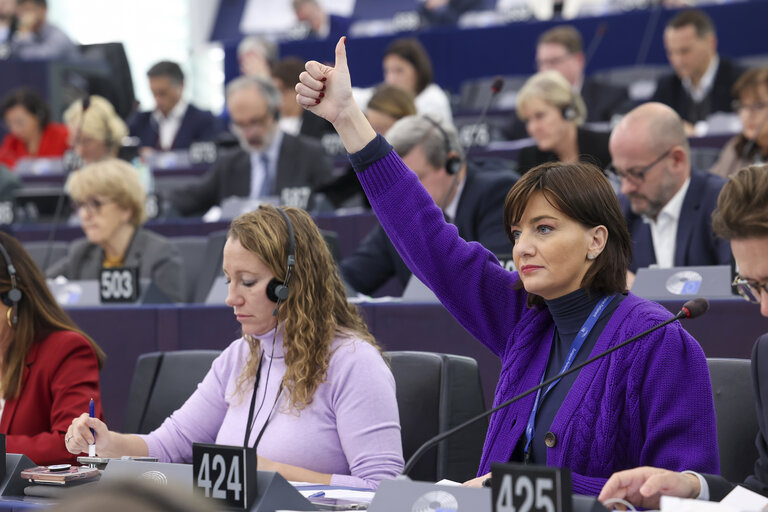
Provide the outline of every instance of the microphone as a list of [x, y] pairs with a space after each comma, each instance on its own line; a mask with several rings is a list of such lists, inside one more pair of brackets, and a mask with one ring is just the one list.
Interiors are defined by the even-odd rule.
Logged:
[[405, 464], [402, 474], [407, 476], [421, 457], [431, 448], [438, 443], [491, 414], [508, 406], [566, 376], [577, 371], [591, 363], [602, 358], [611, 353], [675, 321], [685, 319], [693, 319], [705, 313], [709, 307], [709, 301], [704, 298], [697, 298], [686, 302], [675, 316], [638, 334], [619, 344], [567, 370], [548, 379], [516, 396], [511, 398], [495, 407], [476, 416], [454, 427], [431, 438], [418, 448]]
[[468, 160], [470, 149], [475, 145], [478, 128], [485, 120], [489, 108], [493, 100], [503, 87], [504, 81], [501, 76], [497, 76], [493, 81], [490, 88], [491, 89], [491, 93], [482, 110], [478, 121], [474, 123], [472, 131], [470, 135], [468, 143], [463, 149], [465, 163]]
[[607, 31], [608, 27], [607, 23], [603, 22], [598, 25], [598, 26], [587, 50], [585, 53], [584, 66], [585, 71], [588, 65], [591, 61], [596, 51], [599, 47]]
[[649, 18], [646, 24], [642, 40], [641, 41], [636, 58], [635, 65], [639, 66], [644, 64], [647, 58], [653, 38], [662, 10], [662, 6], [661, 2], [655, 2], [650, 10]]
[[[58, 224], [62, 213], [66, 192], [62, 189], [58, 197], [46, 248], [45, 258], [41, 267], [41, 270], [44, 274], [49, 265], [52, 252], [53, 243]], [[86, 93], [82, 100], [82, 110], [81, 115], [73, 141], [72, 149], [76, 150], [81, 138], [85, 115], [91, 103], [91, 97], [90, 93]], [[66, 161], [65, 170], [66, 176], [75, 168], [80, 160], [75, 152], [73, 158]]]

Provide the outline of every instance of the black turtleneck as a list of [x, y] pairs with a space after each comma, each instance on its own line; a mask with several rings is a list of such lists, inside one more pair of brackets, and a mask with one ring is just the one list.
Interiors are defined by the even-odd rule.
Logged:
[[[545, 373], [545, 380], [560, 372], [576, 335], [603, 296], [602, 294], [579, 289], [564, 296], [545, 302], [556, 326], [554, 337]], [[534, 437], [531, 448], [531, 463], [546, 465], [546, 448], [544, 438], [565, 398], [580, 372], [576, 372], [563, 378], [546, 396], [540, 405], [536, 419]], [[577, 355], [572, 365], [574, 366], [588, 359], [600, 335], [614, 312], [625, 296], [619, 293], [606, 307], [592, 329]], [[511, 460], [522, 461], [526, 439], [524, 433]]]

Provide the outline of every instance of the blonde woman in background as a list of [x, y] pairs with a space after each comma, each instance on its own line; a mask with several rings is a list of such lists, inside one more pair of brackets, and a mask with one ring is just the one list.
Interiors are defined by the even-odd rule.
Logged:
[[176, 247], [163, 237], [141, 227], [146, 219], [145, 210], [146, 192], [139, 180], [137, 171], [129, 164], [121, 160], [111, 158], [85, 166], [69, 175], [66, 185], [66, 189], [74, 205], [86, 237], [72, 242], [67, 256], [45, 272], [50, 277], [63, 276], [71, 280], [98, 279], [101, 267], [138, 267], [140, 278], [149, 278], [171, 300], [178, 302], [184, 299], [183, 263]]
[[559, 72], [551, 70], [537, 73], [528, 80], [518, 94], [516, 102], [516, 112], [521, 121], [525, 122], [527, 133], [535, 140], [535, 145], [521, 149], [518, 156], [518, 172], [522, 174], [534, 167], [544, 163], [558, 161], [566, 163], [589, 162], [604, 170], [611, 162], [608, 146], [609, 133], [594, 132], [581, 127], [587, 116], [585, 104], [578, 93], [573, 92], [570, 84]]
[[73, 149], [86, 165], [110, 158], [116, 158], [124, 138], [128, 135], [128, 127], [116, 112], [112, 104], [106, 99], [97, 95], [91, 95], [89, 104], [83, 116], [83, 100], [77, 100], [64, 113], [64, 120], [69, 129], [71, 145], [77, 144]]

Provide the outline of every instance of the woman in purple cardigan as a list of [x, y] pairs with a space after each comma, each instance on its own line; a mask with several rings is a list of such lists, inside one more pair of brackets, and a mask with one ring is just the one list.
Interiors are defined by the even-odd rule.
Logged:
[[72, 454], [87, 452], [89, 443], [95, 443], [98, 457], [155, 456], [162, 461], [191, 463], [193, 442], [256, 446], [259, 469], [277, 471], [288, 480], [375, 489], [381, 480], [396, 477], [404, 467], [394, 379], [377, 345], [355, 307], [349, 304], [332, 257], [316, 225], [304, 210], [263, 206], [232, 221], [223, 253], [223, 270], [229, 284], [226, 302], [242, 326], [243, 337], [231, 343], [213, 363], [211, 369], [191, 397], [156, 430], [143, 436], [111, 432], [103, 422], [85, 414], [72, 421], [65, 438], [66, 447]]
[[[517, 272], [504, 271], [490, 251], [461, 239], [411, 171], [371, 127], [352, 99], [346, 59], [345, 38], [337, 44], [335, 68], [309, 61], [296, 89], [298, 103], [334, 123], [379, 220], [410, 269], [435, 292], [443, 304], [466, 329], [502, 359], [502, 367], [494, 401], [495, 405], [592, 356], [670, 317], [664, 308], [626, 292], [626, 269], [631, 253], [629, 236], [615, 195], [598, 168], [585, 164], [548, 164], [531, 170], [509, 191], [504, 210], [505, 225], [510, 235]], [[478, 473], [486, 478], [491, 462], [526, 461], [572, 469], [574, 492], [596, 495], [613, 471], [645, 464], [679, 470], [695, 468], [717, 472], [719, 467], [713, 398], [705, 356], [696, 341], [676, 322], [588, 366], [538, 395], [532, 395], [492, 415]]]

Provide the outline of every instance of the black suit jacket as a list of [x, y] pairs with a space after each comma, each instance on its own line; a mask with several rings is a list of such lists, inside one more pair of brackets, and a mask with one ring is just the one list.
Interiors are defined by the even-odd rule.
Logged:
[[[219, 120], [209, 111], [199, 109], [189, 103], [171, 147], [171, 149], [188, 149], [194, 142], [211, 141], [222, 131]], [[129, 123], [130, 135], [140, 138], [141, 146], [159, 148], [159, 133], [157, 124], [152, 118], [152, 112], [140, 112], [133, 116]]]
[[[747, 477], [743, 485], [763, 495], [768, 496], [768, 334], [763, 334], [757, 341], [753, 349], [752, 358], [752, 375], [758, 420], [759, 429], [756, 440], [756, 445], [759, 455], [755, 464], [753, 474]], [[704, 475], [709, 487], [710, 495], [710, 500], [717, 501], [721, 500], [733, 489], [734, 485], [718, 475]]]
[[[702, 120], [695, 115], [691, 98], [685, 90], [679, 77], [673, 73], [662, 77], [658, 80], [656, 90], [650, 101], [662, 102], [674, 109], [682, 119], [693, 123]], [[746, 70], [725, 58], [721, 57], [713, 85], [708, 97], [710, 103], [707, 115], [716, 112], [732, 112], [732, 87], [741, 74]]]
[[[248, 197], [251, 189], [251, 162], [249, 153], [241, 149], [237, 149], [218, 158], [211, 168], [197, 183], [175, 191], [171, 194], [170, 200], [175, 209], [183, 215], [201, 215], [213, 206], [218, 205], [227, 197]], [[332, 177], [332, 163], [319, 143], [313, 139], [283, 134], [276, 170], [276, 178], [272, 184], [271, 195], [279, 196], [283, 189], [297, 187], [310, 187], [313, 191]]]
[[[611, 161], [608, 145], [610, 134], [606, 132], [597, 132], [581, 128], [578, 128], [577, 135], [577, 141], [580, 157], [580, 161], [592, 163], [601, 169], [605, 169], [609, 165]], [[522, 174], [534, 167], [544, 163], [558, 161], [558, 157], [554, 152], [548, 151], [542, 151], [536, 145], [522, 148], [518, 154], [518, 167], [517, 171]]]
[[[492, 252], [498, 254], [511, 252], [511, 243], [505, 232], [503, 222], [503, 205], [507, 193], [516, 180], [514, 174], [506, 172], [478, 172], [469, 170], [467, 175], [454, 222], [461, 237], [468, 241], [477, 241]], [[357, 291], [367, 294], [372, 293], [395, 275], [404, 287], [412, 274], [399, 255], [381, 226], [377, 226], [367, 235], [353, 255], [346, 258], [340, 264], [341, 273], [347, 283]]]
[[[677, 229], [675, 244], [674, 266], [712, 265], [725, 265], [731, 262], [730, 244], [715, 236], [712, 226], [711, 215], [716, 206], [719, 193], [725, 182], [721, 177], [712, 174], [691, 171], [690, 185], [684, 198]], [[641, 217], [632, 212], [628, 198], [620, 193], [619, 199], [630, 233], [633, 245], [633, 259], [629, 267], [632, 272], [636, 272], [638, 268], [646, 267], [656, 262], [650, 227]]]
[[626, 88], [599, 81], [591, 78], [586, 78], [582, 86], [581, 95], [583, 100], [587, 108], [587, 122], [606, 122], [610, 121], [614, 114], [622, 114], [628, 106], [629, 99], [628, 92]]

